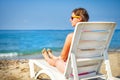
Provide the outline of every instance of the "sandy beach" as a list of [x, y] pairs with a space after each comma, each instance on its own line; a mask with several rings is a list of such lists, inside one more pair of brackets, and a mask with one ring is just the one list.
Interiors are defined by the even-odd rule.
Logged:
[[[0, 80], [31, 80], [33, 79], [30, 79], [29, 70], [28, 59], [16, 59], [14, 60], [0, 60]], [[120, 52], [109, 52], [109, 55], [111, 67], [113, 76], [120, 76], [120, 61], [119, 63], [120, 59]], [[104, 66], [104, 63], [101, 68], [100, 72], [104, 74], [105, 73], [106, 73], [104, 69], [103, 70]]]

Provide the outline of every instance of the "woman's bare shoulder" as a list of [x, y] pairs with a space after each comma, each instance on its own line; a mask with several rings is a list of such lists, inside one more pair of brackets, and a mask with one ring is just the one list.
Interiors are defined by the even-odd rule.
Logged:
[[69, 33], [68, 36], [71, 37], [73, 36], [73, 32], [71, 33]]
[[73, 33], [69, 33], [67, 36], [68, 39], [72, 39], [73, 35]]

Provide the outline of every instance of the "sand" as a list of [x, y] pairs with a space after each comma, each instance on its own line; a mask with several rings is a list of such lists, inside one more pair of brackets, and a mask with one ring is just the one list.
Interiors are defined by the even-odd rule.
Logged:
[[[112, 74], [114, 76], [119, 76], [120, 78], [120, 52], [109, 52], [109, 57], [111, 67], [110, 65], [111, 68]], [[103, 73], [106, 73], [104, 67], [104, 63], [102, 63], [101, 70], [100, 69], [101, 73], [105, 74]]]
[[0, 63], [0, 80], [31, 80], [29, 75], [29, 71], [28, 60], [1, 60]]
[[[34, 79], [30, 79], [30, 77], [29, 72], [30, 74], [29, 70], [28, 59], [16, 59], [14, 60], [0, 60], [0, 80], [32, 80]], [[113, 76], [120, 76], [120, 61], [119, 63], [120, 59], [120, 52], [109, 52], [109, 55], [111, 66]], [[104, 74], [105, 73], [106, 73], [104, 69], [103, 70], [104, 66], [104, 63], [101, 68], [100, 72]]]

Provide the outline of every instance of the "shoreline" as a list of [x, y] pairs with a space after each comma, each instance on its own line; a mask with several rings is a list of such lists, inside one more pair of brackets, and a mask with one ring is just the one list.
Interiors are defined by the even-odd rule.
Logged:
[[[17, 56], [0, 56], [0, 60], [11, 60], [24, 59], [43, 59], [43, 57], [41, 53], [37, 53], [37, 54], [23, 55], [19, 56], [15, 55]], [[53, 52], [53, 53], [55, 56], [59, 56], [60, 52]], [[55, 53], [56, 54], [54, 54], [54, 53]]]
[[[28, 58], [28, 55], [26, 59], [25, 57], [27, 56], [25, 56], [19, 59], [15, 58], [17, 59], [8, 59], [0, 60], [0, 79], [3, 80], [33, 80], [31, 79], [30, 79], [29, 64], [28, 66], [29, 59], [31, 59], [30, 55]], [[113, 76], [116, 77], [114, 76], [119, 76], [120, 78], [120, 61], [119, 63], [120, 59], [120, 51], [115, 52], [113, 51], [109, 51], [109, 56], [111, 68]], [[100, 72], [104, 74], [105, 73], [106, 73], [104, 68], [104, 64], [102, 64], [100, 71]], [[39, 58], [39, 55], [38, 57], [38, 55], [34, 55], [34, 59]], [[42, 59], [42, 58], [41, 56], [40, 59]], [[32, 58], [33, 60], [33, 55]], [[38, 54], [40, 55], [42, 54]]]
[[[37, 54], [32, 54], [28, 55], [30, 54], [24, 55], [16, 56], [18, 55], [14, 56], [9, 55], [7, 56], [0, 56], [0, 60], [12, 60], [25, 59], [43, 59], [43, 57], [41, 53], [35, 53]], [[116, 53], [116, 52], [120, 54], [120, 50], [110, 50], [109, 49], [108, 54], [112, 54]], [[56, 51], [52, 53], [56, 56], [59, 56], [60, 52], [56, 52]], [[55, 53], [56, 54], [54, 54], [54, 53]]]

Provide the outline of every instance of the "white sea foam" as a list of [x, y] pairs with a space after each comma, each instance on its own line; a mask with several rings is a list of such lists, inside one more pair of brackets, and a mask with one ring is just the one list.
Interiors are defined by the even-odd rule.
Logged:
[[10, 53], [0, 53], [0, 58], [2, 58], [13, 57], [18, 56], [18, 53], [14, 52]]
[[114, 52], [112, 51], [116, 52], [120, 52], [120, 49], [108, 49], [108, 51], [111, 51]]

